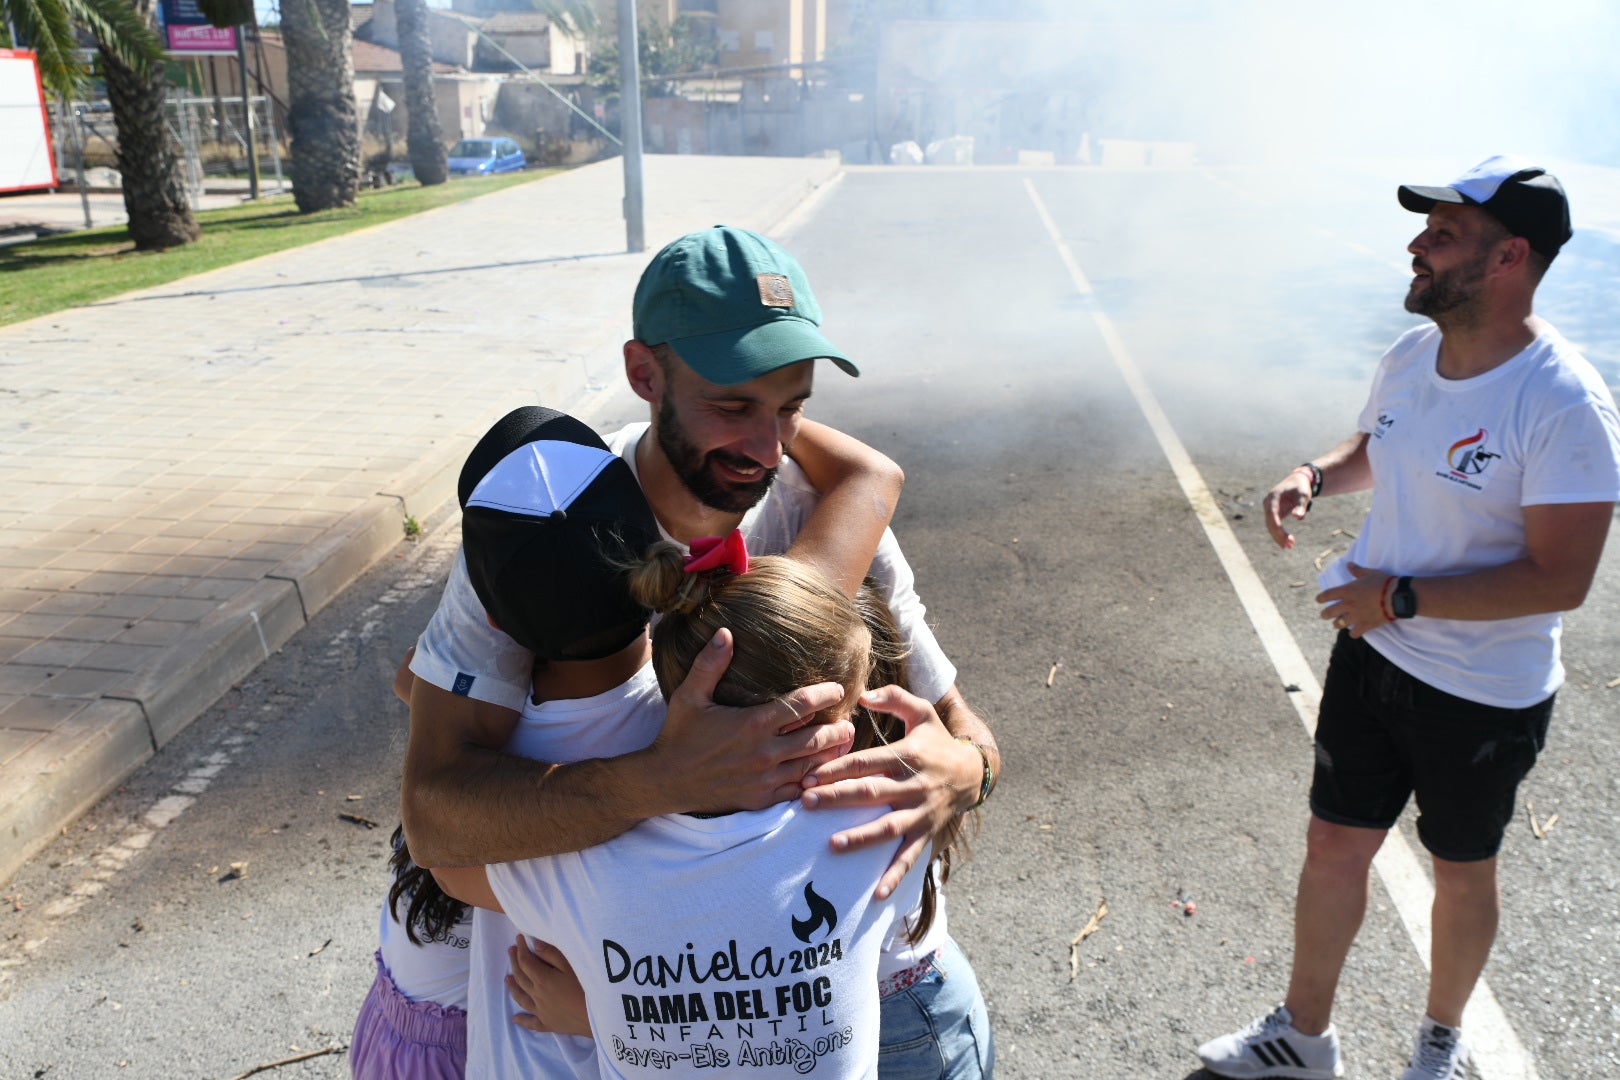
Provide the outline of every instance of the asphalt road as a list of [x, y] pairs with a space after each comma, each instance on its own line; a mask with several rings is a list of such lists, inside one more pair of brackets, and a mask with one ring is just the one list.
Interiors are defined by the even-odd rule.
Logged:
[[[907, 467], [909, 481], [896, 525], [965, 694], [995, 727], [1008, 766], [967, 863], [949, 887], [952, 929], [974, 962], [990, 1003], [1002, 1078], [1196, 1077], [1193, 1046], [1271, 1008], [1286, 983], [1294, 880], [1302, 853], [1311, 749], [1299, 716], [1118, 365], [1126, 355], [1181, 442], [1318, 678], [1331, 640], [1312, 603], [1318, 554], [1343, 552], [1366, 504], [1352, 497], [1319, 505], [1292, 553], [1273, 548], [1257, 516], [1260, 494], [1291, 467], [1350, 433], [1378, 352], [1413, 320], [1402, 312], [1404, 245], [1419, 221], [1396, 207], [1390, 179], [1373, 169], [1330, 173], [854, 171], [788, 237], [816, 284], [830, 334], [865, 366], [859, 382], [824, 369], [812, 411], [879, 445]], [[386, 692], [393, 665], [429, 613], [455, 532], [443, 528], [377, 569], [14, 880], [0, 909], [0, 1077], [230, 1077], [264, 1063], [343, 1044], [368, 982], [404, 733], [404, 711]], [[1506, 915], [1487, 979], [1543, 1078], [1620, 1075], [1620, 814], [1618, 614], [1620, 571], [1610, 558], [1587, 605], [1567, 620], [1569, 678], [1543, 761], [1521, 793], [1558, 826], [1539, 841], [1521, 814], [1503, 852]], [[1423, 1004], [1424, 966], [1393, 903], [1379, 890], [1349, 964], [1338, 1014], [1353, 1077], [1398, 1074]], [[1620, 336], [1602, 303], [1620, 272], [1614, 249], [1577, 240], [1544, 284], [1542, 308], [1619, 383]], [[277, 1068], [271, 1077], [347, 1075], [336, 1053]], [[178, 808], [178, 816], [131, 846], [128, 824]], [[1062, 239], [1092, 291], [1083, 295], [1057, 241]], [[1096, 933], [1070, 944], [1105, 901]]]

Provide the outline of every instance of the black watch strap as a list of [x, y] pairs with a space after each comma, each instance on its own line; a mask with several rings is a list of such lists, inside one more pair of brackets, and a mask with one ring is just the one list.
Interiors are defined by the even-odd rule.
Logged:
[[1411, 576], [1403, 576], [1397, 579], [1396, 586], [1390, 597], [1390, 608], [1396, 619], [1408, 619], [1414, 617], [1417, 613], [1417, 600], [1411, 584], [1413, 579]]

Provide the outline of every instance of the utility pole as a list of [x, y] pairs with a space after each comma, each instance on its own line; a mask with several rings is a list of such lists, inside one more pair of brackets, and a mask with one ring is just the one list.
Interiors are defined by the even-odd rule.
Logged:
[[641, 96], [637, 18], [635, 0], [618, 0], [618, 38], [620, 58], [620, 108], [624, 171], [624, 213], [627, 231], [627, 252], [640, 253], [646, 249], [643, 210]]

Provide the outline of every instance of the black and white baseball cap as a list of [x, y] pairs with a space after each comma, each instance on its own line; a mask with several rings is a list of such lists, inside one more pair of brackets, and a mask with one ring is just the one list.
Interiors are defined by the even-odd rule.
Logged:
[[661, 538], [657, 523], [627, 462], [611, 452], [591, 428], [567, 414], [538, 406], [516, 409], [496, 423], [471, 452], [460, 475], [457, 493], [463, 509], [463, 543], [472, 585], [496, 627], [545, 660], [592, 660], [609, 656], [629, 645], [647, 624], [649, 612], [630, 598], [624, 564]]
[[1444, 187], [1401, 185], [1397, 196], [1404, 209], [1427, 214], [1438, 202], [1479, 206], [1497, 218], [1512, 234], [1526, 238], [1531, 248], [1551, 260], [1573, 234], [1567, 197], [1558, 179], [1522, 157], [1498, 154], [1480, 163]]

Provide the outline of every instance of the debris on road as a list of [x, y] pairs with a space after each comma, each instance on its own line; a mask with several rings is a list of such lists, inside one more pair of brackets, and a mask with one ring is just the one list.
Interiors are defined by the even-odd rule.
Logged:
[[312, 957], [318, 954], [328, 947], [334, 939], [329, 938], [320, 945], [310, 951], [307, 955], [308, 957]]
[[1606, 688], [1612, 689], [1615, 688], [1620, 687], [1620, 677], [1611, 680], [1604, 684]]
[[1554, 827], [1559, 818], [1559, 814], [1555, 812], [1545, 823], [1539, 822], [1534, 810], [1533, 800], [1526, 800], [1526, 808], [1533, 835], [1539, 840], [1545, 840]]
[[230, 863], [228, 871], [218, 879], [220, 883], [242, 879], [247, 876], [249, 863], [244, 861]]
[[378, 823], [362, 816], [345, 812], [341, 812], [337, 815], [340, 819], [349, 821], [363, 826], [368, 829], [374, 829], [378, 827]]
[[344, 1052], [347, 1047], [328, 1047], [322, 1049], [306, 1052], [289, 1057], [261, 1064], [236, 1075], [232, 1080], [244, 1080], [258, 1073], [322, 1056]]
[[1096, 910], [1085, 925], [1071, 941], [1069, 959], [1071, 974], [1070, 982], [1074, 981], [1078, 978], [1079, 962], [1078, 945], [1099, 929], [1101, 920], [1107, 916], [1108, 910], [1105, 898], [1100, 900]]
[[1323, 559], [1328, 556], [1334, 553], [1335, 548], [1329, 547], [1316, 556], [1313, 561], [1316, 569], [1320, 572], [1323, 568]]
[[1049, 671], [1045, 685], [1049, 688], [1053, 686], [1056, 674], [1062, 666], [1062, 661], [1054, 661]]

